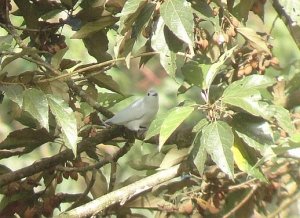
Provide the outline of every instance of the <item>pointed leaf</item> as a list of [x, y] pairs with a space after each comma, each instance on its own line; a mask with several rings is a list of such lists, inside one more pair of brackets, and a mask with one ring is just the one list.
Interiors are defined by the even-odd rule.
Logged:
[[186, 81], [191, 85], [195, 85], [201, 87], [203, 82], [203, 74], [201, 66], [202, 65], [195, 61], [190, 61], [186, 63], [185, 63], [182, 68], [181, 70], [182, 70], [185, 80]]
[[168, 115], [164, 121], [162, 125], [160, 130], [159, 143], [159, 151], [167, 140], [180, 124], [195, 110], [193, 109], [195, 108], [186, 106], [184, 107], [177, 107], [172, 110]]
[[55, 117], [56, 121], [61, 128], [61, 130], [65, 144], [67, 147], [72, 149], [75, 156], [76, 156], [77, 142], [77, 125], [75, 115], [70, 107], [61, 99], [56, 97], [56, 96], [48, 94], [47, 97], [49, 103], [50, 109], [52, 113]]
[[188, 156], [188, 148], [181, 149], [173, 148], [166, 154], [163, 160], [160, 165], [160, 168], [158, 169], [166, 169], [179, 163], [183, 160]]
[[241, 80], [237, 81], [241, 83], [238, 84], [242, 84], [242, 87], [247, 88], [259, 89], [266, 88], [270, 86], [271, 86], [276, 83], [276, 81], [275, 79], [265, 75], [258, 75], [254, 74], [256, 75], [251, 75], [246, 77], [240, 82]]
[[81, 39], [85, 38], [94, 33], [108, 26], [112, 25], [117, 22], [118, 19], [115, 17], [109, 16], [106, 16], [102, 17], [98, 20], [92, 22], [88, 22], [81, 27], [75, 34], [71, 36], [71, 39]]
[[194, 24], [192, 11], [190, 3], [184, 0], [167, 0], [161, 5], [160, 10], [160, 14], [163, 19], [165, 23], [174, 34], [179, 38], [188, 44], [193, 44], [193, 24]]
[[167, 116], [167, 113], [163, 113], [156, 116], [156, 117], [151, 123], [146, 133], [145, 140], [147, 140], [154, 136], [159, 134], [160, 132], [161, 127], [164, 121]]
[[135, 21], [140, 12], [143, 9], [144, 5], [148, 2], [145, 0], [127, 0], [121, 12], [115, 16], [120, 17], [120, 23], [118, 31], [123, 35], [132, 25]]
[[96, 84], [100, 87], [105, 88], [114, 92], [118, 93], [122, 95], [122, 93], [119, 86], [117, 82], [115, 82], [111, 76], [106, 74], [107, 73], [100, 73], [98, 74], [93, 76], [88, 78], [88, 79]]
[[204, 81], [204, 85], [203, 88], [205, 89], [209, 89], [214, 79], [219, 72], [220, 67], [224, 64], [227, 59], [232, 55], [234, 50], [236, 47], [236, 46], [228, 50], [221, 55], [219, 59], [216, 63], [212, 64], [208, 71], [205, 75]]
[[256, 158], [248, 152], [245, 146], [241, 140], [236, 135], [234, 142], [234, 144], [232, 148], [234, 159], [237, 166], [241, 171], [245, 172], [250, 175], [262, 181], [263, 182], [267, 182], [267, 180], [266, 178], [260, 169], [255, 166], [256, 162], [255, 160]]
[[24, 90], [22, 86], [20, 85], [8, 85], [6, 86], [4, 85], [0, 87], [0, 90], [5, 92], [5, 96], [11, 100], [12, 101], [18, 104], [20, 108], [22, 108], [23, 102], [23, 90]]
[[46, 96], [42, 91], [32, 88], [28, 89], [23, 92], [23, 106], [24, 110], [28, 112], [33, 117], [41, 124], [41, 126], [48, 130], [49, 130], [48, 117], [48, 104]]
[[231, 179], [233, 179], [234, 171], [234, 161], [233, 156], [232, 149], [234, 138], [231, 128], [228, 124], [222, 121], [216, 121], [204, 127], [202, 131], [201, 142], [201, 146], [205, 146], [206, 151], [210, 155], [212, 159], [220, 168], [224, 172], [229, 175]]
[[201, 137], [197, 136], [196, 140], [195, 141], [195, 146], [191, 153], [193, 157], [193, 161], [200, 175], [202, 175], [204, 171], [205, 167], [205, 163], [207, 158], [207, 154], [206, 149], [204, 144], [201, 144], [201, 140], [200, 142]]
[[151, 39], [151, 45], [154, 50], [160, 52], [160, 62], [163, 67], [169, 75], [173, 76], [175, 75], [176, 67], [176, 54], [170, 50], [166, 41], [165, 36], [164, 30], [165, 24], [162, 18], [160, 17], [157, 22], [155, 31]]
[[260, 101], [263, 99], [262, 98], [260, 93], [259, 90], [247, 86], [251, 84], [247, 79], [243, 79], [238, 81], [234, 82], [227, 87], [223, 93], [222, 97], [222, 101], [233, 106], [239, 107], [248, 112], [256, 116], [261, 116], [266, 119], [270, 119], [272, 117], [273, 113], [273, 112], [269, 110], [269, 106], [266, 102]]
[[277, 121], [279, 126], [290, 135], [294, 135], [292, 134], [295, 133], [296, 129], [291, 119], [290, 112], [286, 109], [278, 105], [274, 105], [270, 106], [274, 112], [274, 116]]
[[49, 141], [54, 140], [53, 139], [50, 135], [45, 129], [41, 129], [35, 130], [31, 128], [23, 128], [25, 129], [16, 130], [12, 132], [7, 136], [5, 140], [0, 143], [0, 149], [13, 149], [23, 147], [27, 147], [31, 146], [32, 147], [36, 147], [45, 143]]

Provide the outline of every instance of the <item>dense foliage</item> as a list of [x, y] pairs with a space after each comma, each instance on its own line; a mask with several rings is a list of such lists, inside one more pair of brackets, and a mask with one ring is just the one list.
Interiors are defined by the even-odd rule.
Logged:
[[[0, 25], [3, 33], [0, 37], [1, 66], [0, 81], [1, 101], [6, 102], [11, 120], [20, 123], [0, 143], [0, 192], [2, 196], [0, 206], [0, 217], [8, 217], [17, 214], [22, 217], [52, 216], [59, 213], [61, 217], [87, 217], [95, 214], [158, 217], [189, 215], [197, 217], [247, 217], [253, 214], [276, 216], [299, 196], [299, 164], [293, 149], [300, 144], [299, 119], [299, 88], [300, 76], [299, 61], [291, 60], [285, 68], [274, 54], [274, 40], [285, 44], [285, 39], [272, 35], [276, 20], [268, 32], [263, 28], [265, 16], [276, 11], [285, 22], [293, 45], [300, 47], [299, 17], [300, 5], [298, 1], [275, 0], [271, 3], [264, 0], [194, 0], [84, 0], [0, 0]], [[113, 116], [112, 107], [129, 99], [122, 88], [120, 77], [133, 68], [153, 65], [156, 59], [167, 74], [160, 74], [159, 81], [172, 80], [176, 87], [177, 107], [163, 108], [146, 132], [133, 132], [121, 126], [106, 126], [103, 121]], [[32, 164], [16, 170], [4, 161], [16, 156], [21, 163], [25, 155], [41, 153]], [[81, 50], [71, 50], [79, 41], [83, 43], [84, 49], [97, 63], [84, 63], [79, 59]], [[74, 190], [63, 188], [69, 180], [74, 180], [76, 185]], [[24, 67], [12, 72], [19, 60], [25, 60]], [[49, 150], [50, 155], [43, 156], [43, 149]], [[159, 89], [161, 95], [169, 87], [163, 87]]]

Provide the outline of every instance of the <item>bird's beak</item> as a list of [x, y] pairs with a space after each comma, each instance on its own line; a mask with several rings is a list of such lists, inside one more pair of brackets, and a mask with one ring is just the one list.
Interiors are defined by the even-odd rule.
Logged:
[[153, 96], [158, 96], [158, 94], [156, 93], [154, 93]]

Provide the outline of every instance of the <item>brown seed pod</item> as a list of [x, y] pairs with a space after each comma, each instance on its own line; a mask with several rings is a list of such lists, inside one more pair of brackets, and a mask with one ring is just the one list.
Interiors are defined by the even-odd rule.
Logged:
[[251, 65], [249, 64], [247, 64], [244, 68], [244, 74], [247, 75], [251, 74], [251, 73], [253, 69]]
[[250, 61], [250, 65], [251, 65], [253, 69], [257, 69], [259, 64], [258, 61], [254, 60], [252, 60]]
[[192, 200], [187, 200], [185, 201], [179, 205], [178, 212], [184, 214], [192, 214], [193, 210], [194, 210], [194, 206]]
[[74, 171], [73, 170], [70, 174], [70, 176], [73, 180], [77, 181], [78, 179], [78, 173]]

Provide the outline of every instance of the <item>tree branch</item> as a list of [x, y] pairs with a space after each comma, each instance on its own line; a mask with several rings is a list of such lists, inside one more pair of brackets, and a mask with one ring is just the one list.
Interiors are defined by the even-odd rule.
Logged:
[[[68, 160], [72, 160], [74, 157], [73, 153], [71, 149], [67, 149], [51, 157], [41, 159], [40, 161], [36, 162], [29, 166], [20, 169], [13, 172], [5, 173], [7, 174], [0, 175], [0, 187], [8, 184], [11, 182], [16, 181], [29, 176], [34, 175], [34, 174], [56, 166], [61, 163], [63, 163]], [[90, 146], [94, 146], [100, 143], [103, 143], [121, 135], [122, 133], [122, 127], [112, 127], [114, 128], [104, 129], [98, 133], [92, 138], [85, 138], [82, 142], [78, 143], [78, 153], [82, 152]], [[101, 162], [102, 166], [110, 162], [112, 160], [106, 158]], [[119, 153], [115, 154], [118, 159], [124, 150], [120, 149]]]
[[177, 176], [181, 173], [181, 169], [179, 165], [177, 165], [165, 170], [159, 172], [153, 175], [147, 177], [115, 191], [111, 192], [92, 201], [82, 206], [76, 208], [70, 211], [63, 213], [56, 217], [65, 217], [73, 218], [77, 217], [89, 217], [98, 213], [102, 211], [112, 205], [119, 203], [122, 205], [135, 196], [139, 195], [139, 194], [151, 189], [155, 186], [167, 181]]

